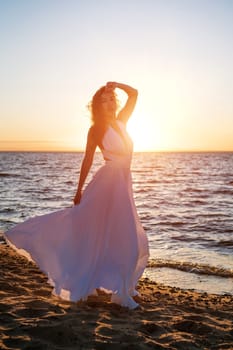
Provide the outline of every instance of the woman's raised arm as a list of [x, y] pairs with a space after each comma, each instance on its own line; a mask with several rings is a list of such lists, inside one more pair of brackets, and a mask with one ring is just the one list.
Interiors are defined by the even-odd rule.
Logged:
[[106, 89], [112, 89], [114, 90], [116, 88], [123, 90], [128, 96], [128, 98], [124, 106], [120, 111], [117, 116], [117, 119], [120, 120], [126, 124], [134, 109], [136, 104], [138, 93], [138, 91], [134, 88], [128, 85], [120, 83], [114, 82], [108, 82], [106, 85]]

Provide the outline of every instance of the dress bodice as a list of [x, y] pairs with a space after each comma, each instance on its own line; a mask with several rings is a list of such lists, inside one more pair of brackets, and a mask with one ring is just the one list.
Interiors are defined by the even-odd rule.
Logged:
[[102, 153], [104, 158], [106, 162], [110, 162], [116, 164], [120, 164], [129, 167], [131, 162], [133, 147], [133, 143], [131, 139], [126, 130], [125, 124], [118, 120], [117, 121], [120, 130], [118, 132], [113, 126], [108, 126], [108, 127], [104, 135], [102, 143], [103, 145]]

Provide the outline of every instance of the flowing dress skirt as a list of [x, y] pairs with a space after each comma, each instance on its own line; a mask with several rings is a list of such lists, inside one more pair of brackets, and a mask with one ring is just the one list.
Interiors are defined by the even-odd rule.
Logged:
[[135, 287], [146, 266], [149, 254], [147, 238], [138, 217], [133, 199], [131, 175], [129, 168], [117, 162], [107, 161], [97, 172], [85, 190], [80, 204], [73, 207], [29, 219], [5, 233], [6, 238], [14, 247], [24, 250], [48, 276], [50, 282], [54, 288], [54, 293], [62, 298], [74, 301], [85, 299], [97, 288], [103, 288], [112, 293], [112, 301], [130, 308], [136, 308], [137, 304], [132, 297], [136, 294]]

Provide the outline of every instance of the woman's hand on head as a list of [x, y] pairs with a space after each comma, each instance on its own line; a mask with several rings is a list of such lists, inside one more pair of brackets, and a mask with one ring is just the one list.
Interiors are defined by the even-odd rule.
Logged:
[[107, 82], [105, 87], [105, 91], [107, 92], [111, 92], [115, 90], [114, 89], [116, 88], [116, 83], [114, 82]]

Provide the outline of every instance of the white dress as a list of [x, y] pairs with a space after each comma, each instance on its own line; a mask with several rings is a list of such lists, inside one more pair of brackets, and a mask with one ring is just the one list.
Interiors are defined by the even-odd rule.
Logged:
[[112, 301], [126, 307], [133, 308], [139, 306], [132, 297], [137, 294], [135, 287], [146, 266], [149, 254], [147, 238], [137, 214], [133, 197], [130, 167], [132, 152], [132, 142], [122, 122], [117, 121], [121, 134], [109, 126], [102, 141], [104, 148], [102, 152], [106, 163], [98, 170], [91, 181], [84, 190], [80, 204], [72, 207], [44, 215], [35, 217], [17, 225], [5, 233], [6, 238], [15, 248], [22, 249], [34, 260], [41, 270], [45, 272], [54, 288], [54, 293], [62, 298], [73, 301], [84, 299], [95, 292], [96, 288], [101, 288], [112, 293]]

